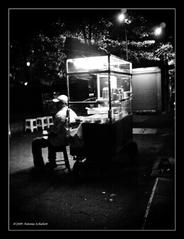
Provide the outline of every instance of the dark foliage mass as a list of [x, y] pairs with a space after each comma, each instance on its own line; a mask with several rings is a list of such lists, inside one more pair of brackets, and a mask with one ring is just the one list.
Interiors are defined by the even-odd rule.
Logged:
[[[11, 85], [23, 85], [27, 82], [32, 85], [38, 85], [51, 86], [60, 80], [65, 78], [66, 74], [65, 64], [67, 58], [82, 56], [96, 55], [110, 53], [126, 59], [128, 51], [128, 60], [132, 62], [133, 67], [156, 64], [158, 65], [175, 59], [174, 44], [173, 45], [174, 10], [168, 10], [173, 21], [166, 24], [163, 22], [160, 23], [163, 28], [163, 32], [162, 36], [156, 38], [153, 34], [155, 20], [150, 21], [149, 15], [149, 11], [144, 11], [132, 10], [126, 11], [127, 22], [120, 24], [115, 18], [115, 14], [119, 11], [104, 11], [92, 10], [64, 11], [60, 12], [58, 11], [52, 12], [48, 10], [43, 11], [25, 11], [11, 10], [9, 15], [10, 19], [10, 81]], [[15, 32], [19, 25], [25, 19], [28, 30]], [[154, 13], [158, 15], [159, 9]], [[169, 27], [171, 31], [167, 31]], [[30, 19], [32, 15], [32, 22]]]

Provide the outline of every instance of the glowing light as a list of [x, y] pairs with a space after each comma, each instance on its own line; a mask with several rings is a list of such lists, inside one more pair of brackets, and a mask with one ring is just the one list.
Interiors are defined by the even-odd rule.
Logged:
[[126, 19], [127, 13], [126, 15], [127, 9], [123, 9], [120, 11], [122, 12], [117, 15], [117, 19], [120, 23], [125, 22], [126, 24], [130, 24], [131, 22], [131, 20], [127, 18]]
[[79, 60], [75, 62], [75, 65], [79, 68], [84, 68], [82, 67], [89, 69], [89, 70], [94, 68], [98, 68], [99, 66], [100, 65], [104, 63], [101, 61], [101, 59], [94, 57], [95, 58], [91, 58], [85, 59], [87, 58], [79, 59]]
[[30, 62], [28, 62], [30, 61], [26, 62], [26, 64], [29, 68], [30, 65]]
[[[81, 72], [84, 73], [90, 71], [90, 72], [95, 71], [95, 72], [100, 71], [107, 71], [108, 69], [108, 57], [106, 54], [105, 56], [101, 56], [89, 57], [80, 58], [68, 59], [67, 62], [67, 73], [77, 73]], [[111, 55], [110, 58], [110, 70], [114, 70], [120, 72], [130, 72], [131, 70], [130, 63], [128, 62]], [[86, 78], [86, 80], [88, 79], [84, 76], [83, 78]]]
[[25, 82], [24, 85], [27, 86], [28, 84], [28, 82]]
[[155, 35], [158, 36], [162, 33], [162, 27], [157, 27], [154, 32]]
[[94, 57], [82, 58], [78, 58], [74, 59], [71, 61], [70, 62], [74, 65], [75, 69], [75, 70], [82, 71], [100, 70], [107, 70], [108, 64], [108, 60], [107, 56], [102, 56], [98, 57]]
[[155, 42], [155, 40], [145, 40], [144, 43], [147, 44], [154, 44]]
[[125, 15], [126, 14], [122, 13], [118, 15], [118, 21], [121, 22], [125, 21]]

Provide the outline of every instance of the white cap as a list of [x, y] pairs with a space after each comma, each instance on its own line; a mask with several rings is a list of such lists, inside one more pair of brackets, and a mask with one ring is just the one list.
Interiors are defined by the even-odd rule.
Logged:
[[60, 102], [60, 101], [64, 103], [65, 104], [69, 103], [68, 102], [68, 97], [65, 95], [61, 95], [56, 98], [52, 100], [55, 102]]

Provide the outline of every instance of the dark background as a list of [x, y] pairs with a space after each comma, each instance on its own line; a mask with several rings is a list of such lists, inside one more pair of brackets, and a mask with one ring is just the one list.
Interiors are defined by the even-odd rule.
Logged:
[[[88, 20], [95, 21], [99, 17], [103, 17], [110, 20], [115, 25], [117, 25], [116, 19], [117, 15], [121, 10], [121, 8], [95, 8], [91, 9], [87, 8], [79, 9], [74, 8], [74, 9], [65, 8], [65, 9], [52, 8], [48, 9], [44, 8], [20, 8], [10, 8], [8, 12], [8, 30], [9, 42], [16, 41], [24, 48], [25, 44], [31, 41], [32, 37], [38, 33], [42, 32], [53, 35], [54, 33], [54, 28], [50, 25], [55, 22], [60, 18], [61, 21], [66, 22], [72, 25], [72, 24], [81, 22], [81, 20]], [[20, 113], [24, 113], [25, 115], [30, 112], [31, 113], [42, 112], [42, 106], [41, 89], [37, 88], [34, 88], [34, 99], [33, 96], [33, 90], [29, 88], [25, 89], [20, 89], [11, 91], [11, 108], [10, 106], [11, 119], [14, 120]], [[157, 8], [153, 9], [142, 9], [132, 8], [127, 10], [127, 14], [130, 16], [142, 16], [146, 18], [149, 24], [154, 26], [158, 25], [163, 22], [166, 24], [165, 35], [166, 39], [172, 37], [174, 41], [174, 24], [173, 20], [175, 15], [175, 9], [166, 9], [168, 8], [161, 9]]]
[[[15, 40], [16, 39], [22, 41], [28, 40], [32, 35], [40, 31], [47, 31], [48, 27], [51, 23], [59, 18], [64, 21], [68, 21], [72, 24], [75, 21], [79, 21], [83, 18], [95, 20], [96, 17], [101, 16], [115, 22], [117, 14], [122, 10], [120, 9], [110, 9], [106, 8], [102, 9], [98, 8], [90, 9], [46, 9], [28, 9], [9, 9], [9, 23], [10, 37]], [[161, 22], [165, 22], [167, 27], [166, 32], [167, 35], [174, 35], [174, 25], [173, 18], [175, 14], [174, 8], [170, 9], [164, 8], [166, 9], [138, 9], [128, 9], [127, 12], [130, 16], [133, 14], [143, 16], [153, 25], [157, 25], [161, 23]]]

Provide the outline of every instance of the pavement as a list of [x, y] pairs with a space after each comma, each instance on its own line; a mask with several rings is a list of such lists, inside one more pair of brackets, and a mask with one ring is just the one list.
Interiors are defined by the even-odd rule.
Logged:
[[[163, 113], [161, 114], [139, 114], [133, 116], [133, 140], [137, 143], [138, 149], [138, 154], [134, 163], [130, 162], [128, 156], [124, 154], [121, 155], [122, 161], [115, 162], [109, 166], [105, 164], [103, 169], [96, 169], [92, 168], [89, 170], [84, 169], [84, 173], [78, 180], [74, 175], [70, 174], [61, 166], [57, 168], [54, 172], [47, 171], [37, 172], [33, 170], [31, 150], [31, 141], [38, 133], [23, 133], [12, 135], [9, 144], [9, 206], [8, 211], [9, 221], [8, 230], [100, 230], [175, 230], [176, 225], [175, 218], [175, 192], [176, 188], [175, 183], [175, 134], [173, 120], [173, 115]], [[47, 156], [47, 150], [43, 148], [43, 154], [46, 159]], [[70, 164], [72, 169], [74, 162], [72, 157], [70, 157]]]
[[[164, 114], [159, 115], [155, 115], [151, 117], [145, 116], [146, 117], [136, 116], [134, 127], [144, 121], [144, 127], [138, 128], [134, 128], [133, 132], [136, 134], [159, 134], [163, 136], [172, 136], [165, 138], [165, 147], [171, 147], [174, 153], [168, 154], [167, 150], [163, 148], [156, 160], [154, 162], [152, 167], [151, 176], [155, 178], [155, 181], [149, 199], [145, 213], [144, 217], [144, 221], [142, 225], [142, 230], [175, 230], [176, 228], [176, 175], [175, 148], [176, 144], [175, 137], [175, 123], [171, 119], [170, 115]], [[152, 128], [143, 128], [146, 127], [152, 126]]]
[[143, 225], [143, 229], [147, 229], [154, 230], [154, 229], [161, 230], [175, 229], [174, 226], [176, 222], [175, 219], [175, 201], [174, 194], [175, 196], [174, 182], [171, 178], [165, 177], [157, 177], [155, 181], [155, 182], [152, 193], [150, 197], [150, 204], [148, 204], [147, 211], [148, 211], [145, 216], [144, 224]]

